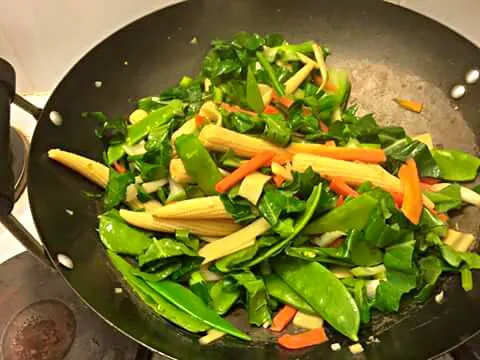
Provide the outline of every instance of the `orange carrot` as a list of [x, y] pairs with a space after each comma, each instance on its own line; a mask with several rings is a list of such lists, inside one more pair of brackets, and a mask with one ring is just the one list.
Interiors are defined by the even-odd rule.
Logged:
[[204, 124], [206, 120], [205, 117], [202, 116], [198, 114], [196, 114], [195, 117], [195, 121], [196, 127], [200, 127]]
[[421, 182], [425, 184], [432, 185], [438, 184], [440, 181], [439, 179], [427, 177], [424, 177], [420, 179]]
[[311, 109], [307, 107], [303, 107], [302, 112], [304, 116], [307, 116], [312, 114], [312, 110]]
[[420, 182], [421, 189], [427, 191], [432, 191], [432, 185], [426, 183]]
[[328, 133], [329, 129], [327, 125], [322, 121], [319, 121], [319, 126], [322, 131]]
[[118, 173], [123, 174], [127, 172], [127, 170], [121, 163], [117, 162], [113, 162], [112, 164], [114, 168]]
[[226, 104], [228, 103], [222, 103], [221, 106], [223, 109], [229, 112], [241, 112], [250, 115], [255, 116], [258, 115], [254, 112], [247, 110], [243, 109], [240, 107], [236, 105]]
[[273, 92], [272, 95], [272, 100], [277, 103], [281, 104], [283, 106], [288, 109], [294, 102], [290, 97], [286, 96], [280, 96]]
[[343, 205], [344, 203], [344, 197], [343, 195], [339, 195], [339, 196], [336, 203], [336, 207], [339, 207]]
[[403, 201], [401, 209], [405, 216], [414, 224], [418, 224], [419, 222], [423, 207], [422, 193], [416, 164], [413, 159], [409, 159], [400, 169], [398, 174], [404, 191]]
[[394, 101], [402, 107], [410, 111], [414, 112], [419, 113], [422, 111], [423, 107], [423, 103], [409, 100], [395, 98]]
[[299, 349], [315, 345], [319, 345], [329, 340], [328, 339], [323, 327], [321, 328], [313, 329], [305, 332], [293, 335], [287, 334], [281, 336], [278, 340], [279, 345], [288, 349]]
[[404, 195], [402, 193], [394, 192], [390, 192], [390, 193], [392, 196], [395, 203], [396, 207], [400, 209], [402, 205], [403, 201], [403, 199]]
[[338, 147], [333, 147], [322, 144], [296, 143], [292, 143], [287, 150], [292, 153], [306, 153], [343, 160], [352, 161], [360, 161], [368, 163], [382, 163], [386, 161], [386, 156], [383, 149], [356, 148]]
[[325, 142], [325, 145], [328, 146], [332, 147], [336, 147], [336, 144], [334, 140], [329, 140]]
[[334, 83], [327, 80], [326, 84], [325, 82], [324, 90], [331, 92], [335, 92], [337, 91], [337, 87]]
[[267, 105], [266, 107], [265, 105], [264, 112], [266, 114], [278, 114], [279, 112], [279, 110], [275, 108], [275, 107], [271, 105]]
[[277, 188], [279, 187], [285, 182], [285, 178], [280, 175], [274, 175], [272, 179], [275, 184]]
[[346, 183], [342, 180], [335, 178], [333, 178], [330, 183], [330, 189], [339, 195], [346, 196], [358, 197], [359, 196], [358, 192], [357, 192]]
[[447, 222], [449, 220], [449, 216], [447, 214], [443, 213], [440, 213], [436, 216], [443, 222]]
[[279, 332], [283, 331], [284, 328], [291, 322], [295, 315], [297, 311], [296, 309], [289, 305], [285, 305], [275, 316], [272, 321], [272, 324], [270, 328], [272, 331]]
[[215, 188], [218, 193], [223, 193], [227, 191], [232, 187], [242, 180], [243, 178], [259, 169], [260, 168], [270, 163], [276, 152], [270, 151], [264, 151], [247, 161], [243, 163], [235, 170], [230, 174], [225, 177], [216, 184]]
[[285, 152], [276, 153], [272, 160], [272, 162], [275, 162], [281, 165], [283, 165], [290, 161], [292, 161], [293, 157], [294, 156], [290, 153], [285, 151]]

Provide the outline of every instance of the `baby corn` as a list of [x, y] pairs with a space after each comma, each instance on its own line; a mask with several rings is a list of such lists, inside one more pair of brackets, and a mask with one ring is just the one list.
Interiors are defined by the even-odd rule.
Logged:
[[48, 151], [48, 157], [70, 168], [88, 179], [98, 185], [105, 188], [108, 182], [109, 174], [109, 168], [106, 166], [100, 163], [80, 155], [58, 149], [52, 149]]
[[119, 213], [122, 218], [128, 223], [134, 226], [149, 230], [173, 233], [179, 229], [184, 229], [189, 230], [194, 234], [208, 236], [226, 236], [231, 234], [240, 229], [242, 227], [232, 221], [224, 220], [203, 220], [177, 219], [161, 219], [147, 212], [142, 212], [125, 210], [121, 209]]
[[240, 156], [249, 158], [268, 150], [280, 153], [285, 151], [283, 148], [276, 146], [269, 142], [261, 139], [239, 133], [214, 125], [207, 125], [201, 130], [199, 137], [200, 141], [210, 150], [225, 152], [231, 149], [238, 155]]
[[154, 216], [164, 219], [231, 219], [231, 215], [226, 211], [222, 202], [219, 196], [208, 196], [210, 197], [197, 198], [176, 202], [150, 211]]
[[171, 159], [169, 167], [170, 175], [173, 180], [177, 183], [182, 184], [191, 183], [194, 181], [191, 177], [187, 172], [181, 159]]
[[[294, 155], [292, 163], [293, 170], [299, 172], [303, 172], [309, 167], [322, 176], [326, 178], [338, 178], [352, 185], [360, 185], [367, 181], [390, 192], [404, 193], [399, 179], [389, 173], [379, 165], [366, 164], [342, 160], [335, 159], [314, 155], [298, 153]], [[423, 194], [423, 201], [425, 206], [430, 209], [434, 208], [434, 203]]]

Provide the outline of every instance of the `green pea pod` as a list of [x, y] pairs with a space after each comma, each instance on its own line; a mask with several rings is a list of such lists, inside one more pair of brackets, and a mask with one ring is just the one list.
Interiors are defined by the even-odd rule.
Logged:
[[189, 134], [180, 136], [177, 138], [175, 144], [177, 153], [183, 163], [188, 174], [195, 180], [206, 195], [211, 195], [216, 194], [215, 186], [222, 178], [222, 176], [209, 153], [196, 136]]
[[202, 332], [207, 330], [211, 327], [206, 323], [195, 318], [177, 307], [158, 294], [147, 285], [144, 280], [141, 279], [134, 276], [131, 272], [134, 268], [125, 260], [111, 251], [107, 251], [107, 254], [115, 267], [122, 275], [128, 284], [132, 287], [136, 294], [158, 314], [175, 324], [191, 332]]
[[246, 100], [249, 107], [254, 111], [258, 113], [262, 113], [264, 108], [262, 97], [259, 90], [258, 86], [252, 66], [248, 66], [247, 74], [246, 87]]
[[285, 282], [277, 275], [272, 273], [264, 277], [265, 286], [269, 295], [274, 298], [285, 304], [291, 305], [296, 309], [305, 313], [315, 314], [315, 310], [299, 295]]
[[334, 328], [341, 333], [354, 341], [358, 341], [358, 333], [360, 321], [360, 314], [356, 303], [352, 296], [340, 280], [336, 278], [334, 274], [321, 264], [314, 262], [309, 262], [298, 259], [284, 257], [275, 259], [273, 266], [274, 271], [291, 287], [304, 299], [305, 299], [318, 314]]
[[107, 150], [107, 157], [106, 157], [108, 165], [112, 164], [120, 159], [125, 155], [125, 151], [123, 147], [123, 144], [113, 144], [115, 145], [110, 145]]
[[214, 284], [210, 289], [210, 296], [212, 300], [213, 306], [216, 312], [220, 315], [227, 313], [229, 309], [233, 306], [240, 296], [240, 290], [238, 286], [231, 286], [231, 281], [227, 279], [222, 279]]
[[184, 105], [182, 101], [178, 100], [172, 100], [169, 104], [155, 110], [149, 113], [143, 120], [136, 123], [128, 127], [127, 131], [126, 142], [129, 145], [133, 145], [138, 142], [146, 136], [147, 136], [150, 131], [155, 128], [170, 121], [175, 115], [179, 115], [183, 113]]
[[102, 243], [110, 250], [116, 253], [131, 255], [141, 255], [149, 248], [152, 243], [151, 237], [146, 233], [130, 226], [125, 223], [116, 210], [111, 210], [99, 216], [99, 233]]
[[459, 150], [434, 150], [432, 153], [433, 157], [440, 169], [440, 178], [451, 181], [470, 181], [476, 178], [478, 169], [480, 165], [480, 159], [474, 156]]
[[304, 229], [306, 234], [317, 234], [334, 231], [343, 231], [345, 232], [352, 229], [362, 230], [368, 222], [371, 212], [377, 205], [377, 200], [368, 194], [363, 194], [358, 197], [347, 202], [343, 205], [334, 209], [323, 216], [314, 221]]
[[229, 322], [221, 317], [213, 310], [207, 307], [200, 298], [188, 289], [177, 283], [167, 280], [156, 282], [147, 282], [149, 286], [161, 295], [187, 313], [199, 320], [204, 322], [214, 328], [237, 337], [244, 340], [251, 340], [251, 338], [240, 330], [235, 327]]
[[264, 54], [261, 52], [257, 52], [256, 55], [259, 62], [267, 74], [274, 89], [276, 93], [280, 96], [284, 96], [285, 94], [283, 86], [279, 81], [275, 72], [273, 68], [266, 58]]

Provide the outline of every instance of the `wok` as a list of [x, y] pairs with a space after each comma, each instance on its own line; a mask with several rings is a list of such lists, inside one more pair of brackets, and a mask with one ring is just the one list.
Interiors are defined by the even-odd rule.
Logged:
[[[7, 176], [8, 104], [15, 92], [8, 67], [2, 71], [1, 102], [1, 145], [0, 192], [2, 221], [37, 255], [46, 256], [80, 297], [108, 323], [150, 349], [178, 359], [222, 359], [230, 357], [256, 359], [349, 359], [351, 355], [344, 345], [341, 352], [332, 352], [327, 345], [292, 352], [283, 350], [264, 335], [257, 335], [255, 343], [247, 343], [228, 337], [218, 343], [203, 347], [198, 345], [198, 338], [156, 317], [127, 293], [115, 294], [114, 288], [121, 286], [121, 280], [110, 266], [97, 234], [96, 204], [81, 194], [85, 191], [96, 191], [95, 186], [71, 171], [47, 159], [47, 149], [59, 147], [99, 160], [102, 156], [102, 145], [94, 135], [95, 124], [80, 117], [83, 111], [103, 111], [111, 115], [128, 114], [133, 108], [135, 99], [157, 93], [178, 81], [184, 74], [195, 75], [211, 40], [217, 38], [228, 38], [237, 31], [244, 30], [261, 33], [280, 32], [291, 42], [312, 39], [330, 47], [334, 54], [329, 61], [350, 71], [353, 83], [353, 98], [362, 108], [375, 112], [380, 122], [400, 124], [413, 133], [430, 131], [439, 146], [454, 147], [476, 153], [480, 129], [480, 89], [478, 85], [469, 86], [466, 94], [459, 102], [449, 98], [450, 89], [463, 81], [466, 72], [480, 64], [479, 48], [442, 25], [405, 9], [378, 1], [276, 0], [197, 0], [176, 5], [143, 17], [104, 40], [79, 61], [60, 83], [40, 114], [30, 150], [28, 187], [32, 213], [44, 247], [38, 247], [9, 213], [12, 202], [11, 179]], [[373, 334], [381, 341], [366, 347], [364, 356], [369, 359], [427, 359], [448, 350], [474, 336], [480, 328], [480, 275], [475, 273], [476, 286], [469, 294], [462, 291], [457, 276], [444, 282], [446, 301], [441, 305], [432, 300], [421, 306], [406, 304], [399, 314], [383, 318], [360, 333], [363, 343]], [[420, 115], [407, 112], [396, 107], [391, 100], [398, 96], [424, 101], [426, 110]], [[468, 209], [457, 218], [462, 228], [477, 233], [480, 220], [476, 209]], [[66, 254], [75, 262], [73, 271], [58, 266], [57, 254]], [[58, 127], [48, 118], [52, 110], [62, 115], [63, 123]], [[74, 216], [67, 215], [65, 209], [74, 210]], [[193, 37], [198, 37], [198, 44], [189, 43]], [[102, 81], [100, 89], [93, 84]]]

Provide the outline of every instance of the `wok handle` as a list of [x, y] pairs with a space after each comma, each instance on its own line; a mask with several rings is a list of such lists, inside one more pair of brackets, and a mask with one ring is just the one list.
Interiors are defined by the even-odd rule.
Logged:
[[10, 105], [15, 97], [15, 72], [12, 66], [6, 61], [0, 58], [0, 222], [34, 255], [41, 261], [47, 265], [52, 266], [52, 264], [47, 257], [43, 247], [23, 226], [11, 213], [14, 205], [14, 181], [11, 166], [10, 141]]
[[10, 140], [10, 105], [13, 100], [15, 93], [15, 72], [12, 66], [7, 62], [0, 58], [0, 217], [4, 218], [9, 215], [13, 208], [14, 202], [14, 184], [13, 175], [11, 167]]

